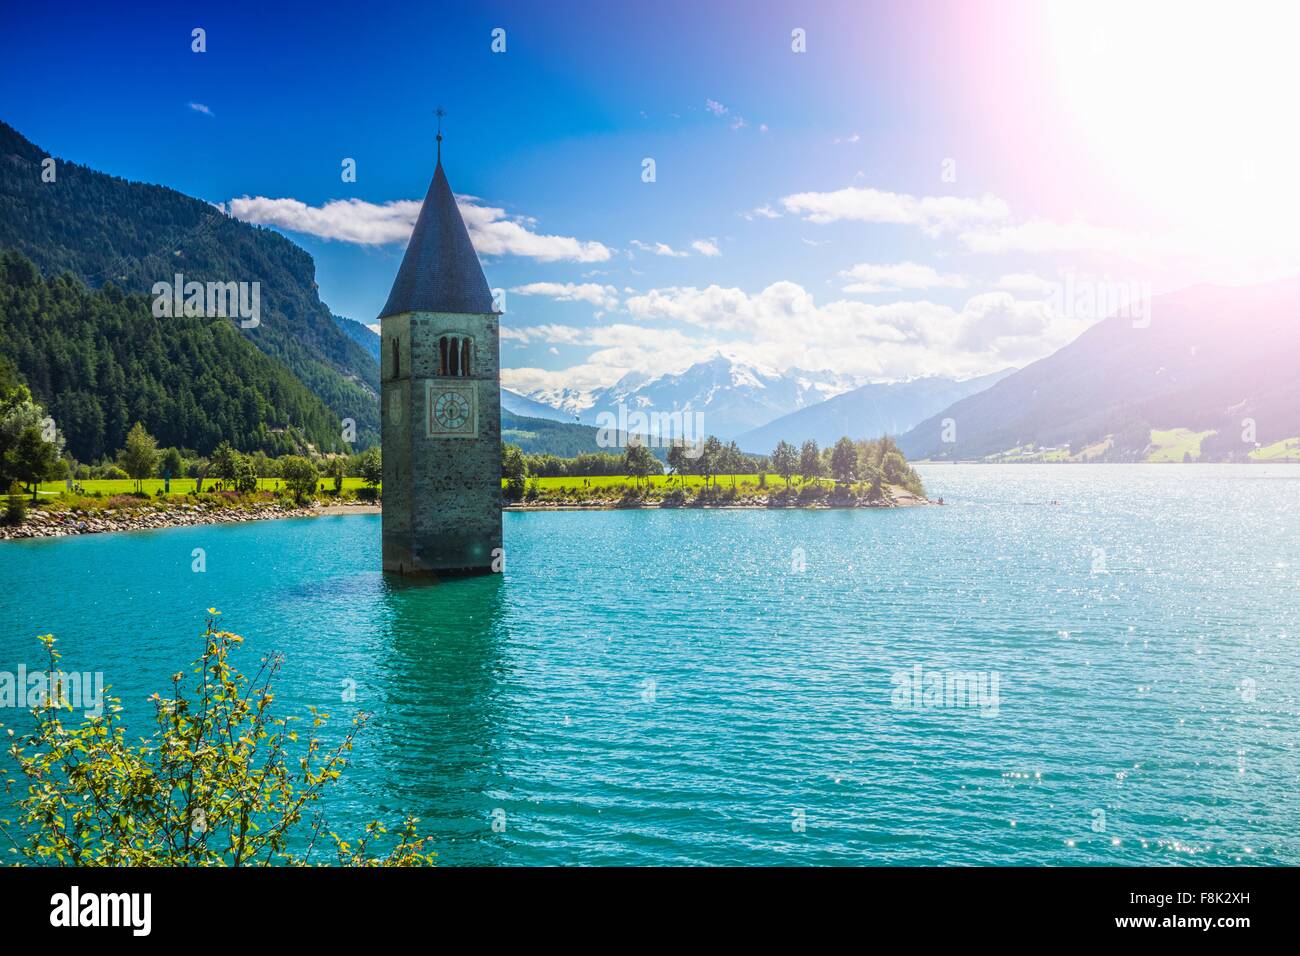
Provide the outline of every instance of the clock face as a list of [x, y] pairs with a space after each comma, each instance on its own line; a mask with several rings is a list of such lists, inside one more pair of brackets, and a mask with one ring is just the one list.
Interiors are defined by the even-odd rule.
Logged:
[[470, 405], [464, 395], [457, 392], [445, 392], [436, 396], [433, 407], [433, 416], [440, 428], [450, 431], [458, 431], [464, 427], [470, 416]]

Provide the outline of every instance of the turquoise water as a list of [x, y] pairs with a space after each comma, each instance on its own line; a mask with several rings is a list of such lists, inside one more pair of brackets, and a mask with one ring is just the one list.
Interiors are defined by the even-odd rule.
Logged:
[[[375, 715], [328, 810], [332, 827], [350, 833], [366, 819], [417, 812], [445, 864], [1099, 864], [1300, 863], [1300, 587], [1300, 468], [1229, 466], [921, 466], [928, 487], [947, 507], [882, 511], [674, 511], [505, 514], [506, 573], [423, 588], [387, 583], [378, 572], [379, 517], [336, 517], [0, 544], [0, 671], [40, 665], [34, 634], [55, 631], [69, 668], [102, 670], [141, 731], [147, 728], [146, 697], [195, 656], [206, 607], [223, 609], [223, 625], [246, 636], [246, 664], [273, 649], [287, 657], [277, 702], [290, 713], [321, 705], [340, 722], [357, 707]], [[917, 664], [924, 674], [966, 672], [997, 680], [998, 695], [918, 707], [897, 692]], [[207, 572], [191, 572], [192, 548], [205, 549]], [[341, 702], [345, 681], [356, 681], [356, 704]]]

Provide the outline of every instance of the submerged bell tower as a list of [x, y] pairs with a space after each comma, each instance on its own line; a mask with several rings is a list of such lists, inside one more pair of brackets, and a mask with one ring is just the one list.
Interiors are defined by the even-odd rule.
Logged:
[[492, 295], [440, 161], [441, 126], [434, 174], [386, 304], [381, 313], [381, 395], [383, 486], [382, 533], [382, 570], [409, 575], [434, 576], [492, 571], [501, 547], [499, 315], [494, 311]]

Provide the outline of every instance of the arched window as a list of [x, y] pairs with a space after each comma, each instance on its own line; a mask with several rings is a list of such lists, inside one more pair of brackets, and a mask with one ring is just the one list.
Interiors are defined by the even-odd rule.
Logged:
[[450, 362], [447, 374], [451, 376], [455, 377], [460, 375], [459, 364], [459, 350], [458, 338], [453, 336], [450, 340], [449, 347], [449, 356]]
[[399, 342], [397, 337], [390, 338], [392, 357], [392, 378], [400, 378], [400, 357]]
[[471, 353], [470, 340], [466, 337], [462, 342], [461, 372], [462, 376], [469, 376], [471, 373]]
[[440, 337], [439, 346], [440, 354], [439, 375], [444, 376], [448, 374], [448, 345], [447, 336]]

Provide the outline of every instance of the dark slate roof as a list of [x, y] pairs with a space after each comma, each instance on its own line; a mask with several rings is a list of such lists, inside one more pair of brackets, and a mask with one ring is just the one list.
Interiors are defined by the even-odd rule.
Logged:
[[492, 295], [442, 167], [439, 161], [386, 304], [379, 318], [415, 311], [484, 314], [493, 312]]

